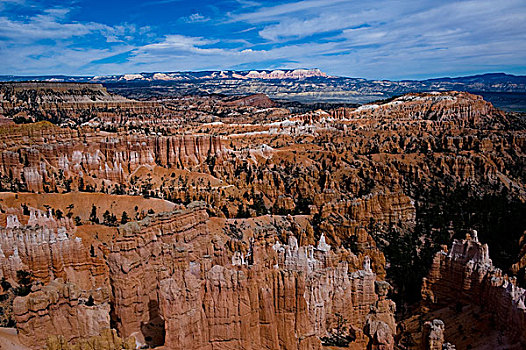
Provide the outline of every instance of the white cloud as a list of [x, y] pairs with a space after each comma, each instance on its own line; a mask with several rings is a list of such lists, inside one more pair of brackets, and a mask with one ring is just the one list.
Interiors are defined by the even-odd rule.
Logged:
[[94, 23], [62, 23], [58, 22], [65, 16], [65, 10], [53, 9], [55, 10], [48, 10], [43, 13], [30, 18], [25, 21], [12, 20], [6, 17], [0, 17], [0, 37], [23, 42], [31, 42], [35, 40], [46, 39], [53, 39], [53, 40], [70, 38], [76, 36], [83, 36], [95, 30], [102, 30], [105, 26]]
[[0, 17], [0, 38], [18, 43], [29, 43], [44, 39], [53, 40], [63, 40], [75, 37], [80, 37], [92, 34], [97, 34], [106, 37], [109, 42], [114, 42], [119, 41], [127, 35], [136, 33], [137, 28], [132, 24], [124, 24], [116, 26], [109, 26], [104, 24], [93, 22], [82, 22], [68, 21], [67, 18], [70, 10], [62, 8], [45, 9], [41, 14], [38, 14], [23, 20], [13, 20], [4, 16]]
[[194, 13], [187, 17], [183, 17], [182, 20], [187, 23], [199, 23], [206, 22], [210, 21], [210, 18], [204, 16], [199, 13]]
[[282, 21], [280, 23], [267, 26], [258, 32], [261, 37], [272, 41], [298, 39], [315, 34], [319, 34], [356, 25], [356, 22], [353, 23], [346, 15], [330, 14], [329, 15], [306, 19], [298, 19], [294, 18]]
[[[70, 10], [57, 8], [44, 11], [27, 18], [0, 16], [0, 59], [3, 64], [1, 73], [11, 74], [48, 73], [104, 74], [128, 72], [215, 69], [229, 69], [241, 66], [265, 68], [282, 67], [318, 67], [332, 74], [373, 78], [403, 78], [427, 75], [445, 75], [461, 71], [490, 71], [522, 68], [526, 74], [526, 29], [523, 23], [526, 16], [526, 6], [523, 0], [479, 1], [400, 1], [395, 3], [385, 0], [372, 2], [335, 0], [305, 0], [267, 7], [253, 1], [237, 0], [240, 4], [237, 11], [227, 15], [224, 21], [208, 18], [197, 12], [180, 20], [173, 32], [163, 35], [155, 34], [155, 23], [149, 28], [124, 23], [114, 26], [93, 22], [78, 22], [70, 20]], [[185, 35], [185, 23], [204, 22], [216, 29], [199, 34]], [[117, 63], [102, 59], [124, 53], [129, 53]], [[189, 32], [194, 33], [197, 26], [186, 25]], [[53, 41], [44, 46], [43, 41]]]
[[[352, 2], [324, 5], [324, 0], [302, 2], [260, 9], [240, 17], [250, 22], [262, 22], [264, 27], [258, 33], [264, 39], [285, 45], [290, 41], [317, 35], [316, 40], [311, 43], [312, 51], [307, 57], [299, 57], [291, 50], [290, 59], [302, 62], [308, 61], [335, 74], [396, 78], [418, 75], [440, 74], [466, 70], [478, 71], [497, 70], [520, 66], [526, 59], [526, 28], [523, 24], [526, 13], [526, 6], [519, 0], [489, 1], [453, 1], [439, 3], [426, 1], [418, 2], [399, 2], [394, 6], [388, 1], [379, 1], [367, 4]], [[337, 42], [341, 53], [328, 57], [320, 51], [320, 41]]]
[[278, 17], [284, 15], [289, 16], [293, 14], [309, 10], [322, 8], [330, 6], [334, 6], [349, 0], [305, 0], [303, 1], [293, 2], [270, 7], [263, 7], [256, 10], [256, 11], [238, 14], [231, 14], [231, 21], [244, 21], [252, 23], [257, 23], [274, 20]]
[[[127, 71], [161, 71], [188, 70], [231, 69], [237, 66], [247, 64], [257, 65], [261, 62], [268, 62], [276, 60], [289, 60], [292, 52], [299, 57], [308, 57], [312, 54], [313, 46], [309, 44], [288, 45], [265, 50], [240, 47], [232, 49], [228, 49], [217, 47], [209, 47], [220, 45], [220, 42], [199, 37], [188, 37], [180, 35], [170, 35], [161, 42], [140, 47], [134, 53], [127, 64], [113, 67]], [[340, 52], [337, 43], [326, 43], [315, 46], [315, 55], [331, 54]], [[305, 67], [300, 63], [290, 62], [293, 67]]]
[[[53, 73], [76, 74], [86, 73], [81, 70], [94, 61], [131, 50], [133, 47], [126, 43], [128, 37], [137, 33], [147, 36], [148, 28], [137, 28], [132, 24], [124, 24], [116, 26], [111, 26], [94, 22], [76, 22], [67, 20], [71, 10], [62, 8], [44, 9], [41, 13], [32, 16], [15, 19], [11, 19], [5, 16], [0, 17], [0, 59], [2, 63], [0, 74], [48, 74]], [[99, 40], [101, 45], [75, 45], [76, 40]], [[105, 41], [108, 45], [102, 45]]]

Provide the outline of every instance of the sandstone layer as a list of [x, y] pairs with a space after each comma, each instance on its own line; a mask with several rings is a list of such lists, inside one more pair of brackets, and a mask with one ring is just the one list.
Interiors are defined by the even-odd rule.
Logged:
[[77, 288], [74, 284], [66, 283], [61, 279], [56, 279], [43, 287], [34, 289], [28, 296], [15, 298], [13, 308], [19, 337], [25, 345], [35, 348], [41, 348], [45, 345], [48, 338], [53, 335], [62, 335], [66, 341], [73, 341], [99, 335], [101, 331], [110, 327], [110, 316], [109, 291], [105, 286], [93, 291], [88, 295]]
[[526, 297], [526, 290], [518, 286], [514, 277], [509, 277], [493, 265], [489, 255], [488, 245], [480, 243], [475, 232], [463, 240], [454, 240], [451, 250], [444, 249], [435, 256], [429, 275], [424, 281], [422, 289], [422, 298], [432, 306], [441, 305], [476, 304], [481, 306], [486, 311], [492, 314], [495, 325], [508, 337], [509, 347], [526, 347], [526, 309], [525, 305]]
[[[342, 315], [354, 341], [366, 345], [370, 340], [363, 331], [371, 307], [379, 301], [375, 289], [375, 276], [367, 262], [364, 269], [353, 272], [330, 251], [330, 247], [322, 240], [318, 247], [306, 246], [299, 247], [296, 238], [290, 237], [287, 246], [261, 237], [250, 240], [247, 254], [225, 250], [224, 237], [210, 237], [206, 225], [207, 214], [203, 208], [174, 216], [164, 214], [140, 223], [124, 226], [108, 257], [112, 285], [115, 291], [115, 312], [118, 330], [125, 336], [134, 335], [142, 342], [158, 345], [162, 340], [167, 348], [177, 348], [316, 349], [320, 347], [320, 338], [331, 337], [336, 314]], [[384, 299], [387, 307], [379, 306], [379, 320], [387, 325], [388, 334], [378, 340], [391, 344], [394, 331], [394, 306]]]
[[[123, 338], [133, 337], [140, 344], [177, 349], [224, 349], [235, 348], [258, 349], [319, 349], [323, 344], [346, 344], [358, 348], [393, 349], [396, 329], [394, 317], [395, 304], [386, 298], [390, 285], [386, 282], [378, 282], [368, 257], [363, 257], [363, 268], [355, 269], [357, 257], [344, 249], [333, 250], [322, 235], [316, 246], [299, 246], [296, 238], [290, 234], [287, 244], [280, 243], [280, 237], [266, 229], [256, 232], [247, 228], [240, 238], [233, 238], [215, 229], [203, 205], [196, 203], [191, 209], [158, 214], [121, 226], [117, 235], [109, 244], [98, 247], [94, 257], [78, 238], [68, 237], [64, 226], [56, 237], [50, 227], [57, 226], [56, 220], [40, 213], [25, 226], [12, 215], [2, 236], [18, 245], [11, 251], [5, 248], [5, 276], [14, 279], [13, 271], [26, 270], [35, 271], [34, 278], [45, 285], [35, 285], [27, 296], [19, 296], [14, 301], [13, 310], [21, 342], [33, 348], [43, 348], [47, 342], [49, 348], [68, 349], [104, 341], [104, 331], [114, 326]], [[52, 255], [65, 259], [58, 262], [48, 260], [41, 252], [56, 249], [63, 249]], [[39, 224], [50, 229], [46, 237]], [[19, 255], [15, 249], [32, 253]], [[78, 245], [65, 244], [70, 239]], [[33, 237], [24, 240], [12, 237]]]

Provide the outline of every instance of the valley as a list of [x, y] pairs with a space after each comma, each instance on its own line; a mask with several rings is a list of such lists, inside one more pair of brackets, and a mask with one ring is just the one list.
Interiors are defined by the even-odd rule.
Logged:
[[[360, 98], [333, 105], [317, 95], [307, 95], [320, 104], [283, 103], [279, 96], [261, 88], [277, 81], [304, 86], [307, 79], [330, 79], [320, 71], [257, 75], [255, 88], [244, 89], [249, 78], [226, 76], [213, 92], [205, 88], [212, 76], [185, 78], [184, 74], [156, 78], [181, 80], [176, 86], [133, 76], [130, 82], [0, 82], [0, 288], [1, 326], [16, 329], [19, 349], [341, 349], [491, 349], [519, 349], [526, 346], [525, 270], [526, 194], [526, 120], [523, 113], [502, 111], [479, 95], [461, 91], [406, 92], [397, 88], [366, 105]], [[199, 85], [199, 91], [184, 90], [184, 84]], [[13, 341], [11, 336], [0, 334], [1, 344]], [[233, 86], [222, 90], [232, 80]]]

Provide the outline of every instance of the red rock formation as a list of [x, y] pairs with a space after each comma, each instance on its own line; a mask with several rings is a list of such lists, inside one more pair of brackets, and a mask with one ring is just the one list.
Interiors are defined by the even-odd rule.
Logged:
[[431, 270], [422, 287], [422, 298], [431, 305], [449, 305], [458, 303], [475, 304], [482, 306], [493, 315], [496, 326], [508, 336], [512, 344], [518, 344], [522, 347], [526, 347], [526, 290], [516, 285], [516, 279], [503, 275], [501, 270], [493, 266], [489, 254], [488, 245], [479, 243], [475, 231], [473, 237], [469, 236], [463, 241], [455, 240], [450, 251], [444, 250], [440, 252], [435, 256]]
[[16, 216], [8, 216], [7, 228], [0, 228], [0, 276], [16, 282], [17, 271], [22, 270], [30, 272], [35, 279], [45, 284], [56, 278], [62, 278], [69, 282], [73, 283], [83, 289], [91, 289], [106, 285], [108, 280], [108, 270], [103, 259], [99, 256], [90, 256], [90, 248], [83, 244], [81, 239], [74, 236], [75, 228], [70, 219], [65, 218], [60, 220], [56, 220], [39, 211], [32, 211], [28, 224], [24, 226], [20, 225]]
[[127, 182], [128, 176], [141, 166], [151, 168], [157, 165], [169, 168], [185, 168], [201, 164], [209, 157], [219, 157], [223, 149], [220, 137], [204, 136], [161, 136], [147, 137], [143, 135], [130, 136], [126, 135], [111, 137], [95, 137], [86, 142], [80, 141], [84, 136], [52, 140], [35, 138], [29, 142], [22, 142], [17, 145], [16, 151], [6, 150], [0, 153], [0, 174], [25, 184], [28, 191], [43, 191], [44, 183], [50, 184], [58, 181], [60, 177], [73, 178], [88, 176], [101, 179], [105, 179], [121, 184]]
[[185, 212], [159, 215], [138, 224], [132, 223], [123, 227], [108, 256], [111, 282], [114, 290], [114, 311], [118, 329], [123, 336], [136, 336], [140, 342], [155, 345], [163, 344], [172, 349], [196, 348], [297, 349], [318, 349], [322, 337], [331, 337], [336, 322], [335, 313], [342, 314], [358, 343], [364, 346], [369, 342], [363, 331], [371, 306], [376, 304], [381, 315], [391, 319], [385, 338], [393, 345], [394, 323], [392, 302], [379, 300], [375, 290], [376, 277], [367, 264], [363, 271], [350, 272], [347, 264], [338, 260], [338, 256], [329, 251], [330, 247], [322, 240], [318, 249], [311, 247], [298, 247], [296, 239], [291, 237], [288, 245], [274, 244], [273, 248], [267, 243], [255, 241], [246, 258], [238, 253], [231, 255], [219, 236], [211, 237], [206, 228], [207, 215], [203, 208]]
[[465, 92], [446, 91], [446, 92], [414, 93], [407, 94], [381, 105], [364, 105], [354, 111], [354, 118], [367, 117], [414, 120], [426, 120], [444, 122], [450, 121], [461, 126], [473, 126], [483, 123], [490, 123], [495, 124], [499, 120], [491, 120], [487, 118], [490, 116], [498, 116], [501, 120], [505, 114], [494, 108], [491, 103], [484, 101], [482, 97]]
[[416, 213], [413, 201], [407, 196], [399, 192], [390, 193], [376, 192], [363, 197], [348, 202], [328, 203], [322, 207], [321, 212], [322, 217], [327, 217], [335, 212], [348, 215], [350, 219], [362, 225], [367, 225], [372, 219], [376, 222], [383, 222], [387, 223], [392, 222], [405, 221], [414, 222]]
[[84, 294], [75, 284], [66, 283], [61, 279], [55, 279], [45, 286], [34, 288], [33, 292], [24, 297], [17, 297], [14, 301], [13, 307], [19, 338], [24, 345], [37, 349], [44, 347], [48, 338], [52, 335], [62, 335], [68, 342], [83, 338], [100, 335], [101, 331], [110, 327], [110, 317], [109, 290], [105, 287], [99, 288]]
[[[42, 218], [50, 228], [25, 227], [9, 216], [8, 228], [0, 232], [4, 275], [13, 279], [17, 269], [34, 269], [36, 278], [46, 284], [58, 277], [76, 285], [82, 295], [89, 295], [92, 286], [111, 286], [111, 318], [121, 336], [135, 336], [142, 345], [176, 348], [317, 349], [323, 344], [345, 343], [354, 348], [393, 349], [394, 304], [386, 299], [387, 285], [376, 280], [384, 278], [386, 261], [375, 240], [385, 246], [386, 230], [408, 237], [418, 219], [415, 200], [422, 209], [428, 193], [435, 199], [468, 183], [475, 193], [493, 193], [503, 186], [511, 190], [510, 196], [523, 197], [522, 151], [526, 138], [510, 124], [506, 124], [504, 115], [476, 96], [464, 93], [438, 93], [412, 94], [375, 107], [336, 111], [331, 114], [320, 110], [290, 117], [289, 111], [256, 113], [252, 106], [228, 106], [228, 101], [202, 98], [163, 101], [163, 109], [153, 102], [144, 104], [113, 101], [100, 102], [102, 108], [67, 91], [56, 107], [45, 105], [51, 115], [61, 109], [74, 116], [91, 111], [100, 119], [81, 127], [61, 128], [44, 123], [0, 127], [0, 185], [12, 191], [42, 191], [73, 192], [84, 184], [97, 191], [161, 197], [184, 204], [202, 198], [208, 206], [152, 216], [139, 223], [130, 223], [105, 235], [103, 243], [94, 238], [95, 253], [74, 238], [74, 227], [61, 229]], [[468, 301], [478, 294], [507, 305], [507, 294], [485, 277], [495, 272], [465, 271], [460, 259], [446, 257], [427, 283], [437, 304], [459, 292]], [[40, 327], [35, 338], [45, 331], [50, 335], [57, 331], [35, 315], [30, 319], [21, 318], [21, 328]], [[64, 314], [50, 312], [54, 306], [51, 302], [40, 313], [58, 325]], [[516, 319], [516, 314], [499, 305], [497, 315]], [[417, 238], [416, 249], [433, 240], [432, 235]], [[140, 124], [129, 124], [127, 112], [139, 114]], [[452, 286], [442, 282], [448, 273], [454, 273]], [[182, 125], [170, 118], [172, 114], [185, 116]], [[74, 338], [70, 344], [85, 344], [84, 339]], [[51, 94], [44, 93], [40, 104], [44, 105]], [[168, 126], [164, 125], [166, 109], [170, 110]], [[98, 233], [95, 225], [87, 233]], [[147, 124], [148, 130], [136, 131]]]
[[248, 106], [264, 108], [268, 108], [275, 107], [276, 103], [274, 102], [264, 94], [254, 94], [248, 96], [235, 99], [234, 100], [225, 102], [225, 105], [230, 106]]
[[[119, 321], [117, 325], [121, 335], [128, 336], [138, 333], [142, 338], [142, 343], [146, 342], [141, 331], [141, 326], [156, 321], [159, 311], [159, 284], [162, 280], [171, 276], [178, 270], [179, 266], [188, 264], [187, 257], [190, 253], [186, 244], [199, 236], [206, 235], [206, 211], [202, 209], [195, 212], [191, 211], [178, 214], [165, 214], [157, 216], [155, 220], [148, 218], [142, 223], [142, 227], [135, 223], [129, 223], [120, 229], [120, 235], [111, 246], [111, 250], [107, 258], [110, 269], [110, 278], [114, 291], [114, 309]], [[200, 254], [213, 256], [213, 247], [204, 246]]]
[[366, 319], [367, 320], [365, 330], [370, 339], [370, 349], [383, 350], [390, 350], [394, 349], [394, 341], [393, 336], [396, 331], [396, 322], [395, 324], [394, 314], [396, 307], [395, 303], [387, 298], [388, 291], [391, 287], [387, 282], [381, 281], [376, 281], [376, 291], [379, 297], [375, 304], [371, 306], [371, 310]]
[[424, 323], [422, 334], [422, 342], [421, 346], [422, 350], [436, 350], [451, 349], [451, 345], [446, 345], [449, 343], [445, 343], [445, 329], [444, 322], [438, 319], [434, 319], [433, 321], [428, 321]]

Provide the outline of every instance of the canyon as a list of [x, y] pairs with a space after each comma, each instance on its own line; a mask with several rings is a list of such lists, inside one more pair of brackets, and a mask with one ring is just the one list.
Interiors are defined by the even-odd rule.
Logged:
[[[461, 91], [414, 92], [364, 105], [290, 105], [259, 94], [232, 96], [209, 94], [159, 94], [155, 87], [142, 86], [139, 94], [116, 95], [114, 89], [99, 84], [72, 82], [9, 82], [0, 84], [0, 290], [1, 326], [16, 328], [16, 337], [0, 336], [0, 345], [15, 340], [19, 349], [123, 349], [148, 348], [171, 349], [456, 349], [523, 348], [526, 344], [524, 273], [526, 189], [526, 123], [523, 114], [502, 111], [477, 95]], [[328, 79], [321, 71], [298, 71], [226, 73], [222, 77], [206, 71], [198, 78], [205, 81], [212, 79], [254, 81]], [[118, 80], [195, 80], [199, 77], [153, 74], [118, 78]]]
[[[225, 222], [211, 222], [202, 203], [195, 202], [190, 209], [151, 215], [140, 221], [124, 224], [109, 244], [100, 244], [91, 252], [67, 220], [57, 221], [47, 214], [33, 211], [27, 225], [22, 225], [14, 214], [8, 217], [9, 225], [2, 234], [2, 277], [9, 280], [16, 279], [16, 270], [32, 271], [32, 277], [43, 284], [32, 286], [29, 295], [14, 298], [13, 311], [21, 343], [32, 348], [40, 348], [46, 344], [50, 335], [63, 335], [67, 343], [102, 335], [114, 321], [120, 335], [134, 338], [136, 343], [177, 349], [229, 347], [242, 348], [305, 348], [320, 349], [320, 338], [331, 338], [336, 327], [335, 313], [342, 315], [356, 345], [392, 345], [395, 331], [394, 303], [386, 298], [387, 282], [378, 281], [367, 256], [361, 258], [344, 251], [333, 252], [322, 236], [317, 246], [299, 246], [295, 236], [289, 236], [288, 244], [282, 244], [270, 228], [264, 236], [247, 229], [242, 239], [233, 239], [224, 233]], [[219, 230], [222, 223], [223, 231], [212, 235], [212, 230]], [[359, 269], [352, 265], [363, 265]]]

